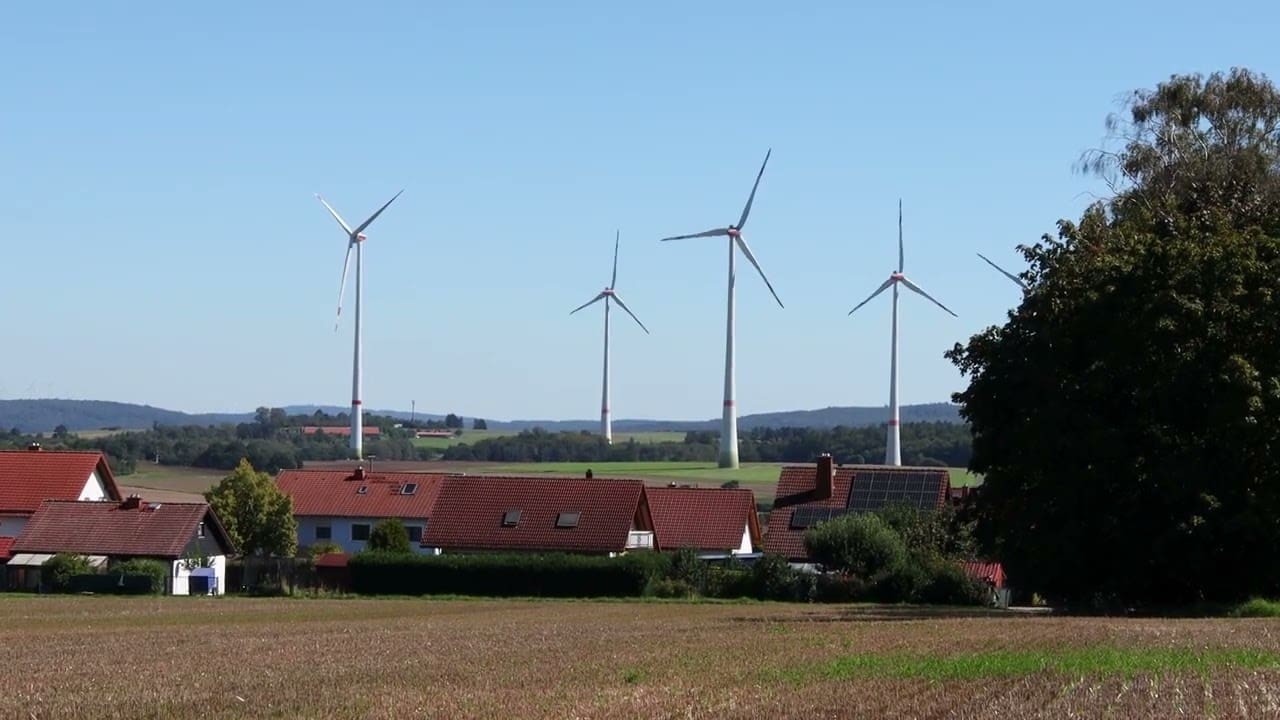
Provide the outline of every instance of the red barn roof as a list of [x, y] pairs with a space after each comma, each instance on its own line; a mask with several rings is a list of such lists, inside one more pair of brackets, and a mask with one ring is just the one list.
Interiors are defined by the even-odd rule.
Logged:
[[121, 495], [104, 455], [97, 451], [10, 450], [0, 452], [0, 513], [25, 514], [35, 513], [43, 500], [78, 500], [91, 475], [96, 472], [103, 484], [108, 499], [120, 501]]
[[6, 562], [11, 556], [11, 549], [16, 539], [12, 537], [0, 537], [0, 563]]
[[748, 489], [735, 489], [680, 487], [647, 487], [645, 491], [653, 521], [655, 540], [658, 550], [692, 549], [702, 551], [726, 551], [737, 549], [742, 543], [744, 529], [749, 529], [753, 549], [761, 546], [761, 532], [755, 504], [754, 493]]
[[764, 551], [798, 561], [807, 560], [807, 553], [803, 542], [805, 531], [820, 518], [833, 517], [843, 513], [878, 509], [895, 500], [905, 500], [921, 508], [940, 508], [947, 502], [949, 486], [949, 472], [946, 468], [889, 466], [845, 466], [832, 468], [831, 493], [826, 495], [819, 487], [819, 466], [785, 466], [781, 471], [773, 508], [769, 515]]
[[207, 503], [166, 503], [148, 504], [135, 497], [123, 502], [66, 501], [50, 500], [42, 503], [12, 547], [12, 553], [68, 553], [122, 557], [150, 557], [174, 559], [182, 557], [188, 545], [195, 538], [199, 524], [204, 523], [206, 531], [227, 552], [232, 552], [231, 541]]
[[371, 472], [359, 468], [352, 472], [336, 470], [282, 470], [275, 480], [280, 490], [291, 497], [294, 516], [375, 518], [425, 519], [432, 516], [443, 474]]
[[529, 477], [455, 476], [443, 478], [435, 512], [423, 533], [422, 546], [453, 550], [503, 550], [536, 552], [555, 551], [597, 553], [620, 552], [625, 549], [631, 529], [651, 530], [652, 522], [644, 496], [643, 482], [635, 480]]
[[[304, 426], [301, 428], [303, 435], [313, 435], [323, 433], [324, 435], [339, 436], [351, 436], [351, 428], [348, 426]], [[362, 435], [367, 436], [376, 436], [380, 435], [380, 428], [376, 426], [362, 426]]]

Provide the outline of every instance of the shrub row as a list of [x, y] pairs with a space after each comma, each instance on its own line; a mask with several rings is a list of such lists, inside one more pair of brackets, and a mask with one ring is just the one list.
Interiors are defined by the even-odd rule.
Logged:
[[353, 591], [364, 594], [401, 594], [405, 595], [454, 594], [485, 596], [602, 597], [634, 597], [646, 594], [654, 580], [665, 576], [670, 562], [666, 556], [652, 553], [633, 554], [615, 558], [561, 554], [534, 555], [518, 554], [451, 554], [428, 556], [367, 552], [353, 556], [349, 564]]
[[143, 574], [123, 574], [114, 572], [105, 574], [84, 574], [71, 576], [66, 587], [66, 592], [77, 593], [84, 593], [128, 595], [139, 595], [154, 594], [158, 592], [154, 587], [153, 577]]

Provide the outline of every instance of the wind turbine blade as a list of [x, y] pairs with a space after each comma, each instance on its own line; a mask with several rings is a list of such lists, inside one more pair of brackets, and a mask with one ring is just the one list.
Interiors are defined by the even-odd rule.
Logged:
[[980, 253], [977, 253], [978, 256], [998, 271], [1017, 284], [1024, 289], [1028, 287], [1025, 281], [1019, 277], [1005, 270]]
[[613, 271], [610, 286], [611, 289], [616, 286], [617, 269], [618, 249], [620, 237], [620, 231], [616, 231], [615, 238], [615, 251], [613, 265]]
[[748, 260], [757, 270], [778, 303], [780, 307], [786, 308], [780, 299], [777, 295], [767, 277], [746, 243], [744, 237], [740, 234], [735, 238], [739, 248], [740, 248]]
[[921, 288], [905, 277], [901, 277], [901, 281], [904, 286], [922, 296], [928, 299], [937, 305], [942, 309], [954, 317], [959, 317], [944, 305], [928, 294]]
[[893, 283], [893, 277], [887, 280], [880, 286], [869, 296], [864, 300], [853, 308], [847, 315], [851, 315], [856, 311], [868, 303], [877, 296], [890, 287]]
[[771, 153], [771, 147], [767, 152], [766, 157], [759, 171], [748, 200], [745, 206], [739, 221], [736, 227], [741, 230], [744, 227], [749, 215], [757, 189]]
[[343, 268], [337, 310], [337, 317], [335, 320], [335, 332], [337, 331], [341, 313], [346, 281], [350, 262], [353, 243], [349, 241]]
[[570, 314], [573, 314], [593, 304], [606, 297], [605, 293], [601, 292], [594, 297], [589, 301], [571, 311]]
[[899, 202], [898, 226], [899, 254], [898, 272], [901, 273], [904, 271], [904, 248], [903, 239], [902, 216], [902, 202], [900, 197]]
[[667, 241], [684, 239], [710, 237], [725, 236], [729, 235], [728, 228], [717, 228], [699, 233], [662, 238], [660, 241]]
[[354, 233], [358, 234], [364, 230], [396, 199], [403, 193], [403, 189], [397, 193], [363, 223], [355, 229]]
[[341, 216], [327, 203], [322, 196], [317, 193], [315, 196], [323, 205], [349, 236], [353, 234], [351, 229]]
[[647, 328], [625, 304], [616, 293], [613, 296], [613, 300], [629, 315], [633, 318], [642, 329], [648, 334], [650, 334]]

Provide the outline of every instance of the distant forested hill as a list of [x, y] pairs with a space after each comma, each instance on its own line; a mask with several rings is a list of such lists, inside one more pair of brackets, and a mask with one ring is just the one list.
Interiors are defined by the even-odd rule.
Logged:
[[[144, 405], [104, 401], [55, 399], [30, 399], [26, 400], [0, 400], [0, 431], [16, 428], [25, 432], [50, 432], [61, 424], [71, 431], [110, 428], [143, 429], [158, 424], [162, 426], [235, 424], [252, 421], [254, 412], [192, 414]], [[801, 410], [747, 415], [740, 418], [740, 427], [744, 430], [766, 427], [809, 427], [813, 428], [858, 427], [883, 424], [887, 418], [887, 407], [832, 407], [816, 410]], [[616, 432], [717, 430], [720, 420], [692, 421], [621, 419], [613, 423]], [[541, 427], [549, 431], [597, 430], [598, 420], [525, 420], [503, 421], [488, 419], [489, 429], [520, 430]], [[947, 402], [904, 406], [902, 410], [902, 422], [960, 422], [956, 406]], [[319, 409], [334, 414], [346, 412], [346, 408], [327, 406], [298, 405], [285, 408], [289, 414], [310, 414]], [[408, 419], [411, 413], [403, 411], [371, 410], [374, 414]], [[442, 419], [444, 415], [421, 412], [415, 415], [420, 420]], [[462, 415], [469, 421], [472, 416]]]

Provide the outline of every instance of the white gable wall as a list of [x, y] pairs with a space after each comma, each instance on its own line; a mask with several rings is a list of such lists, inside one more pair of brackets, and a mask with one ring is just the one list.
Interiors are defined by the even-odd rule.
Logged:
[[89, 477], [84, 487], [80, 493], [78, 500], [85, 501], [96, 501], [107, 500], [107, 495], [104, 483], [95, 470]]
[[732, 551], [732, 554], [750, 554], [753, 550], [751, 541], [750, 528], [749, 524], [744, 525], [744, 531], [740, 545], [737, 549]]

